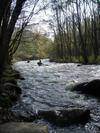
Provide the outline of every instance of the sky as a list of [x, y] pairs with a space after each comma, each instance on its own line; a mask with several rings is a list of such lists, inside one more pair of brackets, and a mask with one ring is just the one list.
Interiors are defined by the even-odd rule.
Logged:
[[[33, 17], [31, 18], [30, 22], [27, 27], [27, 29], [31, 30], [33, 32], [40, 32], [40, 33], [45, 35], [46, 36], [51, 38], [52, 40], [53, 38], [53, 31], [50, 26], [49, 24], [49, 20], [54, 18], [52, 17], [53, 15], [50, 4], [45, 10], [38, 11], [43, 7], [46, 2], [46, 5], [49, 1], [50, 3], [50, 0], [29, 0], [32, 1], [32, 3], [31, 5], [30, 3], [28, 7], [25, 7], [25, 11], [27, 11], [25, 13], [27, 17], [31, 11], [32, 11], [34, 3], [33, 2], [35, 1], [39, 1], [35, 8]], [[89, 7], [87, 5], [86, 9], [87, 7], [87, 14], [86, 14], [87, 16], [90, 15]], [[67, 16], [71, 14], [71, 12], [67, 12]], [[82, 6], [81, 4], [81, 9], [84, 10], [83, 4]], [[37, 12], [38, 12], [38, 14], [34, 14]], [[53, 21], [55, 22], [54, 19]], [[90, 0], [86, 0], [88, 1]], [[76, 13], [76, 10], [75, 11]]]
[[[30, 25], [26, 27], [33, 32], [41, 32], [39, 33], [43, 34], [48, 37], [52, 39], [53, 37], [53, 31], [50, 27], [49, 23], [49, 19], [50, 19], [52, 15], [52, 11], [51, 10], [49, 5], [46, 9], [47, 10], [43, 10], [39, 11], [39, 13], [35, 15], [33, 15], [33, 17], [31, 19], [30, 23], [27, 25]], [[37, 5], [34, 12], [37, 12], [40, 8], [41, 4], [41, 0], [40, 1], [38, 5], [37, 3]], [[31, 6], [27, 8], [28, 12], [32, 12], [31, 11], [33, 7], [33, 5], [29, 5]]]

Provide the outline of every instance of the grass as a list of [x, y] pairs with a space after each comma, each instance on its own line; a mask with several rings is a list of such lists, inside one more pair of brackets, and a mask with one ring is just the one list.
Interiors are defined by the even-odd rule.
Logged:
[[[50, 59], [51, 62], [64, 63], [83, 63], [84, 62], [82, 56], [80, 56], [77, 58], [74, 56], [72, 56], [70, 60], [70, 58], [65, 58], [61, 59], [63, 58], [57, 58], [59, 57], [55, 58], [55, 57]], [[95, 56], [89, 56], [88, 59], [89, 60], [88, 64], [100, 64], [100, 56], [98, 56], [96, 60], [94, 57]]]

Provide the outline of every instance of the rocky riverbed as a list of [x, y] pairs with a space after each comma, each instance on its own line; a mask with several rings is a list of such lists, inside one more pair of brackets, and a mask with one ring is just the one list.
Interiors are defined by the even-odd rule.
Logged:
[[22, 90], [22, 94], [20, 99], [14, 107], [13, 105], [12, 111], [16, 114], [20, 116], [27, 117], [33, 116], [33, 114], [37, 114], [37, 112], [42, 110], [46, 111], [57, 110], [65, 110], [69, 108], [84, 108], [88, 110], [90, 110], [90, 115], [91, 119], [84, 125], [79, 124], [77, 125], [73, 125], [61, 127], [55, 125], [45, 119], [37, 119], [33, 122], [38, 123], [47, 124], [49, 128], [49, 132], [52, 133], [99, 133], [100, 125], [99, 127], [100, 119], [100, 101], [94, 97], [81, 94], [79, 94], [76, 92], [71, 91], [72, 86], [78, 83], [80, 83], [90, 81], [94, 79], [100, 79], [100, 65], [83, 65], [81, 66], [77, 64], [71, 63], [52, 63], [48, 61], [50, 60], [42, 60], [43, 64], [42, 66], [38, 66], [37, 63], [39, 61], [31, 61], [28, 63], [25, 61], [16, 63], [14, 66], [15, 69], [19, 71], [25, 79], [26, 80], [19, 80], [18, 83], [20, 88], [21, 86]]

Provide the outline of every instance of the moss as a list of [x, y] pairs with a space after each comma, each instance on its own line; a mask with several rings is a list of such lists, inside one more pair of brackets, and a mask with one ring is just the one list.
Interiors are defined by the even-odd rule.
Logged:
[[12, 104], [12, 102], [9, 96], [5, 94], [6, 95], [1, 95], [0, 98], [0, 107], [7, 108], [9, 108]]
[[19, 72], [16, 71], [12, 69], [13, 68], [9, 65], [7, 65], [4, 72], [3, 73], [2, 80], [1, 80], [2, 82], [0, 86], [0, 106], [4, 108], [9, 108], [17, 99], [21, 93], [20, 91], [22, 90], [17, 86], [17, 79], [21, 77], [20, 76]]

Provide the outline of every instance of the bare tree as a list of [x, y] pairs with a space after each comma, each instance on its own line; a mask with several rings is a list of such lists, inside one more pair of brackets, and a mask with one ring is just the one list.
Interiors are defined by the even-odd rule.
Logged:
[[[62, 59], [66, 57], [67, 56], [69, 60], [73, 61], [73, 59], [74, 57], [85, 64], [89, 63], [93, 57], [95, 62], [97, 60], [99, 55], [100, 55], [100, 37], [99, 39], [100, 31], [100, 4], [99, 0], [93, 1], [95, 0], [70, 0], [62, 1], [64, 0], [60, 0], [58, 1], [52, 1], [53, 5], [56, 5], [56, 10], [53, 10], [56, 15], [56, 39], [58, 35], [59, 43], [58, 42], [56, 43], [61, 45], [57, 45], [59, 48], [57, 50], [59, 49], [59, 55]], [[64, 54], [61, 54], [62, 53]], [[61, 56], [62, 55], [64, 56]]]

